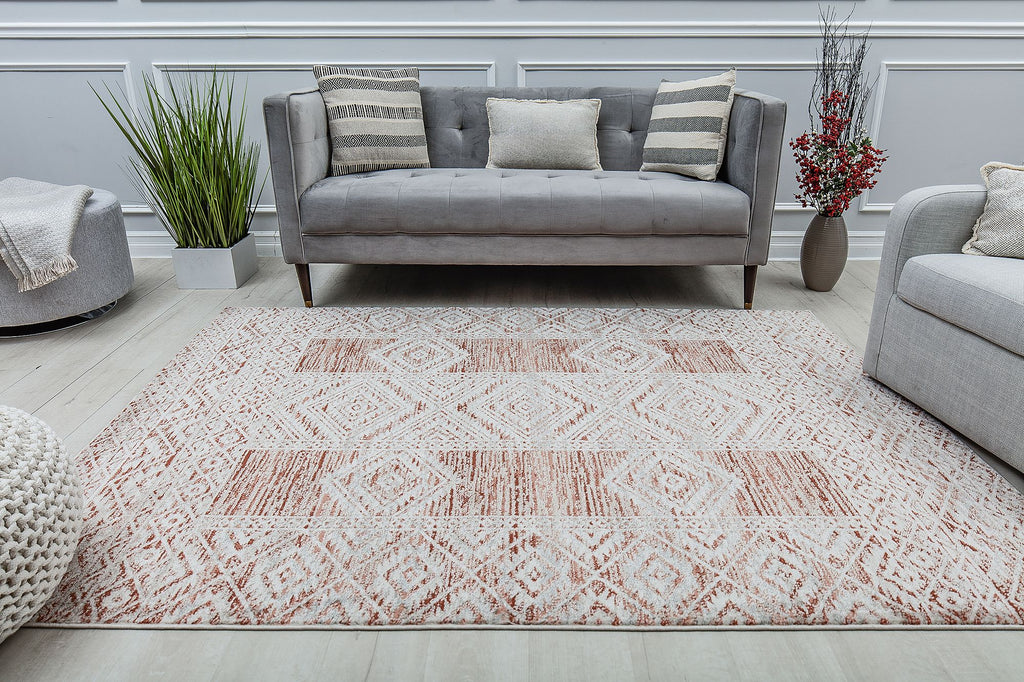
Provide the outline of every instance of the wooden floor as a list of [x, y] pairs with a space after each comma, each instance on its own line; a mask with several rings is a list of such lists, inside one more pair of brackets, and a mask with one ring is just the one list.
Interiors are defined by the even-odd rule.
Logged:
[[[768, 680], [1024, 680], [1024, 631], [903, 631], [829, 630], [780, 631], [596, 632], [533, 630], [341, 630], [335, 631], [147, 630], [24, 628], [0, 645], [0, 680], [302, 680], [306, 679], [439, 680]], [[51, 424], [74, 453], [82, 448], [137, 394], [188, 340], [226, 306], [301, 306], [294, 270], [277, 259], [262, 259], [260, 273], [238, 291], [178, 291], [167, 260], [136, 260], [136, 287], [106, 317], [73, 329], [26, 339], [0, 340], [0, 403], [25, 409]], [[401, 305], [742, 307], [742, 268], [508, 268], [507, 267], [312, 266], [316, 305]], [[878, 263], [853, 261], [833, 292], [822, 294], [804, 290], [796, 263], [774, 263], [759, 270], [755, 308], [810, 309], [836, 334], [860, 350], [864, 349]], [[1021, 491], [1024, 480], [987, 456]]]

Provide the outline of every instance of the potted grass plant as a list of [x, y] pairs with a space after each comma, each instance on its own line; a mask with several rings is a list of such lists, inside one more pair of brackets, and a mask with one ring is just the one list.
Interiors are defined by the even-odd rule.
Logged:
[[257, 271], [255, 243], [249, 229], [266, 178], [257, 191], [259, 144], [245, 138], [243, 118], [245, 113], [244, 99], [236, 105], [233, 81], [214, 70], [207, 78], [191, 73], [182, 81], [167, 80], [166, 94], [161, 94], [151, 76], [143, 77], [144, 104], [136, 113], [122, 90], [118, 96], [107, 86], [108, 99], [93, 89], [103, 106], [127, 140], [135, 153], [126, 169], [133, 184], [177, 244], [172, 254], [177, 285], [182, 289], [237, 288]]

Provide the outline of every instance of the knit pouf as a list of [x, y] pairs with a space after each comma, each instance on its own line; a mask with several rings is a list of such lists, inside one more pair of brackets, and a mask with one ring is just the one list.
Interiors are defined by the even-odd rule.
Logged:
[[52, 595], [66, 571], [76, 549], [81, 531], [83, 502], [78, 476], [62, 442], [45, 423], [25, 412], [11, 407], [0, 406], [0, 572], [4, 580], [0, 584], [0, 643], [34, 615]]

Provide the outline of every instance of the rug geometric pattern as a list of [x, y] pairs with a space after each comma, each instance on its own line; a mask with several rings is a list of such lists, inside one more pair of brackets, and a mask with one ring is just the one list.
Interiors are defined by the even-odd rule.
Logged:
[[943, 425], [861, 373], [860, 358], [806, 312], [637, 309], [455, 308], [225, 309], [78, 457], [88, 516], [77, 556], [55, 596], [37, 616], [39, 622], [156, 625], [627, 625], [1024, 624], [1024, 498]]

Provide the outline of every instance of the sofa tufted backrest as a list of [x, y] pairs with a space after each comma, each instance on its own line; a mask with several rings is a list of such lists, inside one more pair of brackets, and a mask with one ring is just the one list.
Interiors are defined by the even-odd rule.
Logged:
[[493, 97], [528, 99], [600, 99], [602, 103], [598, 124], [598, 142], [602, 167], [606, 170], [639, 170], [642, 159], [642, 153], [656, 88], [603, 87], [488, 88], [482, 87], [422, 87], [421, 94], [428, 149], [431, 166], [438, 168], [468, 168], [485, 166], [487, 160], [489, 130], [486, 112], [486, 98]]

